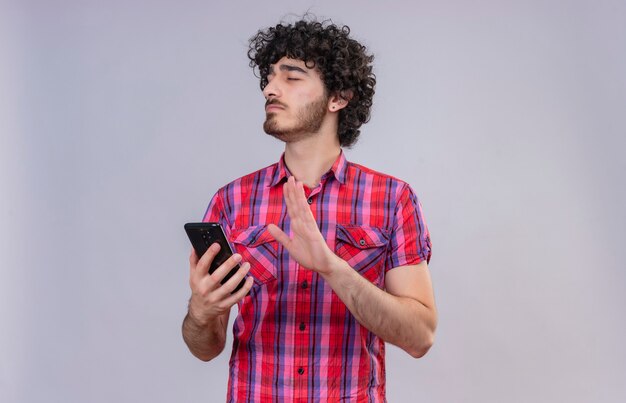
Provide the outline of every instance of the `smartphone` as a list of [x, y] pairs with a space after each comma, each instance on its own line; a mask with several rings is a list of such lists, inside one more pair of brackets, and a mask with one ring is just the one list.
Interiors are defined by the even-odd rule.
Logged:
[[[202, 257], [209, 247], [214, 243], [220, 244], [220, 250], [212, 262], [209, 269], [209, 274], [211, 274], [233, 254], [231, 247], [220, 224], [213, 222], [205, 222], [201, 223], [188, 223], [183, 226], [198, 257]], [[238, 263], [224, 278], [221, 282], [222, 285], [231, 278], [241, 266]], [[245, 283], [245, 277], [232, 292], [234, 293], [241, 289]]]

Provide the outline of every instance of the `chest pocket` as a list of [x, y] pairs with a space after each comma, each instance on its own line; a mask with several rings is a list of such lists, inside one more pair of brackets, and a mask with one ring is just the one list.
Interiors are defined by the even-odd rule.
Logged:
[[383, 271], [389, 237], [389, 232], [376, 227], [370, 227], [346, 225], [338, 225], [336, 229], [336, 244], [335, 251], [338, 256], [347, 261], [349, 265], [370, 281], [378, 284], [382, 284]]
[[256, 284], [263, 284], [276, 279], [277, 242], [270, 234], [265, 225], [249, 227], [245, 229], [231, 229], [231, 241], [235, 248], [237, 253], [242, 254], [242, 262], [249, 262], [251, 266], [249, 273], [254, 279]]

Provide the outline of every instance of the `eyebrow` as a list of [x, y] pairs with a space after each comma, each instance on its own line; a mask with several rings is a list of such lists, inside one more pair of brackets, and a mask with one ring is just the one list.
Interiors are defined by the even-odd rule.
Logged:
[[[308, 75], [308, 72], [302, 68], [295, 65], [285, 64], [281, 64], [278, 68], [282, 71], [292, 72], [293, 71], [302, 73]], [[269, 70], [269, 74], [274, 74], [274, 65], [271, 65]]]

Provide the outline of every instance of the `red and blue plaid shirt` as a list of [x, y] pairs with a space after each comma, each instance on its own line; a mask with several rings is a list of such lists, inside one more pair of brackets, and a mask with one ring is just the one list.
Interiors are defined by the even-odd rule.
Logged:
[[[283, 198], [283, 184], [290, 175], [282, 157], [279, 162], [236, 180], [220, 189], [209, 205], [203, 221], [220, 222], [233, 246], [251, 266], [250, 274], [256, 281], [250, 293], [238, 305], [239, 311], [233, 327], [234, 340], [230, 365], [228, 402], [309, 402], [326, 401], [385, 402], [385, 369], [383, 340], [359, 324], [327, 283], [316, 273], [301, 267], [267, 231], [267, 224], [274, 223], [290, 235], [290, 221]], [[385, 272], [398, 266], [413, 265], [430, 260], [431, 248], [429, 233], [422, 216], [421, 206], [412, 190], [405, 182], [347, 161], [342, 152], [328, 173], [323, 176], [318, 186], [306, 192], [311, 209], [328, 246], [363, 276], [380, 288], [384, 288]]]

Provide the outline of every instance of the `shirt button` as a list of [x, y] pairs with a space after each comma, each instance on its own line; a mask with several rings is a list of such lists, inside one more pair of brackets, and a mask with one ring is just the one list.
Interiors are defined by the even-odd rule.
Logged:
[[363, 246], [367, 243], [366, 242], [364, 239], [361, 239], [359, 242], [360, 245]]
[[312, 196], [311, 198], [310, 196], [307, 200], [307, 201], [310, 206], [313, 202]]
[[306, 327], [305, 323], [300, 323], [299, 328], [302, 331], [304, 331]]
[[304, 367], [303, 369], [302, 367], [298, 369], [298, 374], [302, 375], [303, 373], [304, 375]]
[[308, 287], [308, 283], [306, 280], [301, 283], [301, 287], [302, 289], [306, 289]]

